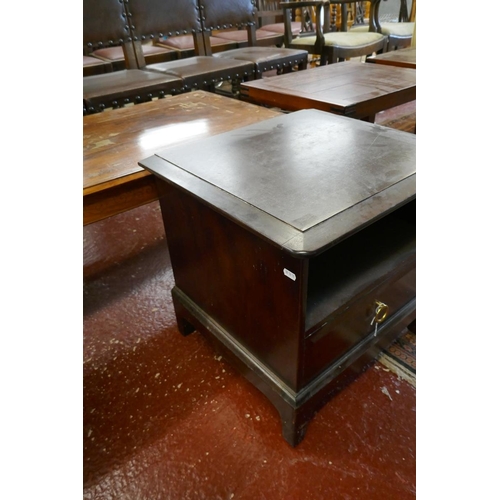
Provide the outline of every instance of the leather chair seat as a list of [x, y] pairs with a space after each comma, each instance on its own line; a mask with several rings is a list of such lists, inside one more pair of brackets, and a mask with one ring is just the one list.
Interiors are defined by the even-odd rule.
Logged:
[[[178, 35], [180, 36], [171, 37], [162, 39], [158, 42], [160, 46], [169, 48], [180, 52], [183, 57], [190, 57], [195, 55], [195, 48], [192, 35]], [[224, 39], [218, 38], [214, 36], [210, 36], [210, 42], [214, 45], [226, 45], [231, 42], [230, 48], [234, 48], [238, 47], [238, 43], [236, 40]]]
[[91, 56], [87, 56], [83, 55], [83, 65], [84, 67], [93, 66], [109, 66], [109, 63], [106, 62]]
[[[285, 28], [283, 23], [276, 23], [272, 24], [268, 24], [264, 25], [261, 29], [277, 33], [284, 34]], [[302, 27], [301, 22], [291, 21], [292, 36], [298, 36], [301, 32]]]
[[183, 88], [183, 82], [181, 78], [170, 75], [131, 69], [100, 75], [90, 76], [83, 78], [83, 96], [85, 105], [89, 111], [102, 109], [109, 106], [118, 107], [122, 106], [128, 102], [137, 102], [141, 100], [148, 100], [148, 96], [157, 97], [172, 93], [180, 93]]
[[248, 61], [255, 65], [255, 69], [256, 77], [259, 78], [263, 72], [278, 69], [289, 68], [301, 64], [307, 64], [307, 59], [308, 55], [307, 51], [302, 50], [268, 47], [246, 47], [222, 52], [214, 54], [213, 58], [224, 59], [233, 59], [237, 60]]
[[94, 57], [83, 55], [83, 77], [94, 75], [106, 73], [111, 72], [113, 69], [111, 63], [102, 60]]
[[[147, 44], [142, 44], [142, 48], [145, 59], [147, 63], [156, 63], [168, 60], [173, 60], [178, 58], [177, 52], [170, 48], [146, 43]], [[122, 46], [117, 46], [115, 47], [109, 47], [95, 50], [92, 54], [92, 56], [97, 57], [105, 61], [110, 61], [113, 65], [114, 71], [125, 69], [125, 61]]]
[[[248, 42], [248, 35], [246, 30], [235, 30], [231, 31], [225, 31], [219, 32], [213, 35], [212, 38], [221, 38], [227, 40], [235, 41], [241, 43]], [[272, 38], [276, 38], [279, 32], [272, 31], [264, 29], [256, 29], [256, 36], [257, 40]], [[211, 45], [214, 46], [215, 44]]]
[[173, 49], [151, 44], [142, 44], [142, 50], [147, 64], [159, 63], [168, 61], [177, 60], [179, 57], [178, 51]]
[[208, 88], [220, 82], [234, 80], [246, 80], [253, 79], [254, 75], [254, 67], [252, 62], [248, 62], [243, 60], [237, 62], [235, 59], [227, 60], [213, 56], [195, 56], [179, 60], [163, 63], [148, 65], [145, 69], [153, 74], [160, 73], [174, 76], [182, 79], [186, 89], [196, 88], [201, 89]]
[[92, 57], [98, 58], [111, 64], [114, 71], [124, 70], [126, 66], [123, 50], [121, 46], [114, 46], [110, 47], [107, 47], [94, 50], [91, 54]]
[[158, 44], [163, 47], [174, 49], [179, 51], [194, 50], [194, 46], [193, 37], [190, 35], [179, 35], [179, 36], [164, 38], [159, 40]]
[[92, 52], [92, 56], [101, 58], [105, 60], [115, 62], [124, 60], [123, 50], [121, 46], [117, 46], [115, 47], [108, 47], [96, 50]]
[[[181, 52], [188, 52], [194, 54], [194, 43], [192, 35], [180, 35], [167, 38], [160, 39], [158, 43], [161, 47], [166, 47], [177, 50]], [[212, 42], [220, 42], [221, 40], [211, 35], [210, 40]], [[234, 46], [236, 47], [238, 41], [234, 40]]]

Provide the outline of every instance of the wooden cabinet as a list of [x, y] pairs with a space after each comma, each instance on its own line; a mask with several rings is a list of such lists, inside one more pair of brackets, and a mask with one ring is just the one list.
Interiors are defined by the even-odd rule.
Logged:
[[205, 333], [234, 365], [271, 400], [281, 414], [284, 437], [293, 447], [303, 438], [307, 423], [318, 409], [415, 318], [415, 135], [315, 110], [303, 110], [199, 141], [196, 146], [171, 148], [139, 163], [156, 175], [175, 282], [172, 293], [180, 331], [185, 335], [195, 330]]

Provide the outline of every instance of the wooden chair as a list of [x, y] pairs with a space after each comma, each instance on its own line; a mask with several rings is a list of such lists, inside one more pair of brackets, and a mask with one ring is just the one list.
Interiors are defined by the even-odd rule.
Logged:
[[274, 70], [281, 72], [290, 72], [296, 67], [300, 70], [307, 69], [307, 51], [302, 49], [262, 46], [257, 41], [256, 29], [257, 21], [254, 0], [233, 0], [229, 3], [225, 0], [199, 0], [200, 9], [203, 13], [202, 17], [204, 28], [204, 34], [205, 48], [207, 55], [212, 54], [212, 48], [209, 36], [213, 31], [218, 29], [222, 26], [234, 27], [245, 32], [248, 46], [216, 53], [213, 54], [213, 58], [227, 61], [234, 60], [250, 62], [254, 70], [255, 78], [261, 78], [264, 72]]
[[[111, 2], [96, 0], [83, 0], [83, 32], [84, 54], [84, 75], [108, 72], [110, 67], [113, 71], [126, 69], [126, 63], [122, 47], [123, 41], [130, 38], [129, 20], [124, 2], [117, 0]], [[169, 48], [156, 46], [150, 41], [144, 41], [143, 50], [148, 63], [177, 59], [177, 52]], [[103, 62], [104, 66], [99, 69], [88, 56]]]
[[[138, 69], [130, 28], [130, 24], [124, 4], [122, 0], [84, 0], [83, 8], [84, 12], [84, 66], [86, 62], [85, 56], [90, 57], [101, 49], [113, 49], [121, 54], [124, 69], [112, 68], [114, 71], [101, 74], [95, 74], [83, 77], [83, 91], [84, 113], [89, 114], [101, 111], [107, 108], [118, 108], [130, 103], [137, 103], [183, 91], [183, 79], [170, 75], [148, 74]], [[106, 61], [108, 71], [113, 65], [111, 61]], [[87, 55], [86, 51], [92, 55]]]
[[[380, 14], [380, 9], [381, 1], [374, 6], [374, 23], [378, 32], [388, 37], [388, 41], [387, 51], [408, 47], [411, 45], [415, 27], [414, 19], [409, 20], [411, 16], [408, 15], [407, 0], [400, 0], [400, 8], [398, 18], [399, 22], [382, 22], [379, 20]], [[368, 32], [369, 26], [362, 25], [351, 27], [350, 31], [357, 32]], [[414, 9], [416, 9], [416, 0], [412, 0], [412, 11], [414, 17]]]
[[[278, 33], [284, 36], [285, 32], [285, 25], [283, 15], [283, 11], [280, 5], [280, 1], [268, 0], [257, 0], [257, 9], [258, 25], [260, 27], [256, 30], [262, 29], [269, 31]], [[302, 15], [300, 21], [292, 20], [295, 18], [294, 14], [290, 11], [291, 19], [291, 26], [292, 36], [296, 37], [303, 33], [311, 30], [306, 20]]]
[[[90, 57], [103, 63], [103, 71], [99, 71], [94, 67], [95, 72], [104, 73], [113, 70], [120, 70], [125, 69], [125, 61], [123, 51], [121, 47], [123, 41], [130, 36], [127, 24], [126, 16], [124, 5], [117, 0], [108, 2], [105, 2], [105, 9], [98, 0], [83, 0], [83, 45], [84, 67], [84, 76], [94, 72], [90, 70], [85, 70], [85, 66], [89, 67], [92, 60], [88, 59]], [[113, 53], [112, 59], [108, 56]]]
[[[240, 48], [245, 48], [250, 46], [248, 32], [245, 25], [236, 24], [226, 21], [221, 24], [210, 26], [209, 43], [209, 49], [210, 53], [215, 53]], [[254, 11], [256, 24], [254, 45], [259, 46], [272, 46], [281, 47], [284, 42], [284, 33], [279, 31], [260, 26], [261, 20], [259, 11]], [[236, 46], [232, 45], [236, 41]]]
[[[256, 27], [255, 33], [256, 37], [255, 42], [257, 46], [272, 46], [281, 47], [284, 43], [284, 23], [278, 21], [282, 21], [283, 14], [281, 9], [275, 9], [279, 2], [267, 0], [257, 0], [255, 15]], [[243, 27], [240, 29], [236, 29], [232, 26], [222, 25], [219, 29], [212, 31], [210, 38], [210, 45], [213, 53], [239, 48], [249, 47], [247, 30]], [[294, 35], [299, 35], [301, 28], [301, 22], [293, 23]], [[237, 47], [228, 45], [237, 41]]]
[[[215, 91], [217, 85], [225, 81], [230, 81], [236, 93], [241, 81], [254, 79], [254, 69], [252, 63], [230, 59], [220, 59], [207, 55], [205, 46], [206, 40], [202, 25], [202, 17], [197, 0], [184, 1], [174, 0], [128, 0], [127, 5], [131, 21], [131, 27], [136, 49], [136, 58], [138, 67], [144, 71], [174, 76], [182, 79], [184, 84], [184, 91], [199, 89]], [[175, 47], [177, 37], [184, 37], [183, 44], [186, 36], [190, 37], [194, 52], [193, 56], [163, 63], [147, 64], [142, 53], [142, 46], [137, 43], [142, 37], [163, 39], [163, 43], [169, 42], [171, 47]]]
[[[157, 98], [161, 98], [169, 94], [181, 93], [185, 85], [181, 78], [169, 75], [149, 73], [137, 68], [134, 46], [132, 41], [126, 40], [122, 45], [126, 64], [126, 69], [104, 74], [83, 77], [83, 90], [84, 114], [90, 114], [102, 111], [107, 108], [119, 108], [131, 103], [137, 104]], [[103, 4], [110, 0], [101, 0]], [[140, 42], [135, 42], [140, 46]]]
[[[162, 20], [157, 23], [146, 24], [150, 22], [148, 17], [141, 13], [141, 25], [140, 30], [150, 33], [150, 36], [155, 36], [152, 34], [160, 25], [158, 44], [161, 46], [176, 50], [181, 58], [186, 58], [203, 55], [205, 51], [203, 43], [199, 44], [197, 39], [193, 35], [190, 29], [185, 29], [185, 23], [176, 23], [181, 26], [181, 30], [173, 29], [166, 30], [165, 26], [175, 26], [175, 18], [181, 20], [185, 18], [187, 13], [192, 12], [199, 12], [198, 0], [189, 0], [188, 2], [179, 0], [178, 5], [172, 7], [170, 14], [171, 20], [165, 25], [163, 20], [165, 15], [160, 9]], [[240, 42], [227, 36], [220, 38], [213, 36], [210, 40], [215, 51], [237, 48]], [[152, 5], [155, 10], [157, 5], [147, 1], [146, 6]], [[140, 7], [134, 2], [135, 10]], [[201, 17], [197, 22], [201, 24]], [[200, 31], [202, 28], [195, 28]]]
[[[296, 1], [282, 2], [281, 5], [284, 11], [286, 31], [285, 36], [285, 46], [307, 50], [311, 54], [320, 55], [320, 65], [330, 64], [355, 57], [368, 56], [374, 53], [381, 53], [386, 51], [387, 37], [377, 32], [373, 20], [373, 12], [370, 8], [370, 24], [369, 31], [359, 33], [347, 31], [347, 5], [351, 0], [307, 0], [305, 1]], [[290, 21], [287, 11], [298, 7], [311, 7], [315, 8], [316, 30], [315, 35], [302, 36], [293, 39]], [[329, 4], [340, 4], [342, 8], [342, 31], [331, 31], [329, 19], [325, 20], [325, 11], [329, 12]], [[371, 0], [373, 6], [382, 0]]]

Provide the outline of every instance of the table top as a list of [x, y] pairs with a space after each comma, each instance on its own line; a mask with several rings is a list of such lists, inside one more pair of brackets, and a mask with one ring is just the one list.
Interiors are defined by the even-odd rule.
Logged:
[[84, 195], [102, 191], [135, 178], [151, 174], [138, 165], [139, 160], [171, 145], [181, 144], [250, 124], [279, 115], [279, 112], [204, 91], [196, 91], [115, 110], [111, 110], [83, 117], [83, 181]]
[[416, 99], [416, 72], [406, 68], [397, 68], [351, 61], [345, 61], [302, 71], [241, 83], [242, 97], [252, 102], [280, 107], [281, 109], [293, 111], [312, 108], [356, 118], [363, 118], [374, 115], [378, 112]]
[[372, 63], [397, 67], [416, 69], [416, 47], [410, 47], [408, 48], [400, 49], [368, 57], [366, 61]]
[[182, 187], [245, 226], [294, 253], [309, 253], [318, 251], [340, 239], [350, 232], [415, 195], [415, 135], [315, 110], [305, 110], [280, 116], [229, 132], [197, 141], [196, 148], [176, 147], [158, 152], [153, 156], [141, 161], [142, 165], [161, 178]]

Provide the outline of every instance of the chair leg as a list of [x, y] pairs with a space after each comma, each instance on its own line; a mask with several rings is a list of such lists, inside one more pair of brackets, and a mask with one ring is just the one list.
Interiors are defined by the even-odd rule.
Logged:
[[299, 62], [298, 68], [299, 72], [301, 70], [306, 70], [308, 66], [308, 59], [306, 58], [305, 60], [300, 63]]
[[328, 64], [332, 64], [336, 63], [341, 60], [341, 59], [338, 54], [334, 47], [329, 47], [328, 54]]

